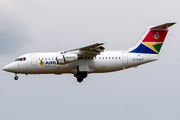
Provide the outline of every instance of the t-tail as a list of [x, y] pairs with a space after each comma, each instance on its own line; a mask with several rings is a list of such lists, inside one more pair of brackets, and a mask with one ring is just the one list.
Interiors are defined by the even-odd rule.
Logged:
[[137, 44], [128, 50], [129, 53], [133, 53], [148, 54], [159, 54], [160, 51], [166, 36], [168, 32], [168, 28], [176, 23], [167, 23], [165, 24], [164, 24], [152, 27], [149, 27], [140, 39]]

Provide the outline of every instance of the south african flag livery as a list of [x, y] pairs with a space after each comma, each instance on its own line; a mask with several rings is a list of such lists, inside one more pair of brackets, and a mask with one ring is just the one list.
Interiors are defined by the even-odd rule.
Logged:
[[138, 47], [131, 51], [130, 52], [134, 53], [138, 53], [157, 54], [159, 53], [164, 41], [167, 34], [168, 30], [150, 30], [148, 34], [146, 36], [142, 41]]

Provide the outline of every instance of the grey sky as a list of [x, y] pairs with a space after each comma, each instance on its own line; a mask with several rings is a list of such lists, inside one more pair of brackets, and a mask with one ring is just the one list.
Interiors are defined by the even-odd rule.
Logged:
[[179, 24], [180, 18], [179, 14], [180, 8], [180, 1], [176, 0], [148, 0], [124, 1], [113, 0], [109, 1], [95, 0], [53, 0], [49, 1], [45, 0], [1, 0], [0, 3], [0, 57], [1, 61], [0, 68], [11, 62], [17, 57], [23, 54], [31, 52], [36, 52], [59, 51], [72, 49], [84, 46], [98, 42], [105, 42], [105, 46], [106, 50], [121, 49], [126, 49], [134, 45], [141, 36], [147, 27], [168, 22], [177, 22], [177, 24], [171, 27], [161, 51], [160, 58], [158, 61], [127, 70], [104, 74], [90, 74], [80, 85], [72, 75], [19, 75], [19, 81], [13, 80], [14, 74], [8, 73], [1, 70], [0, 89], [0, 119], [5, 120], [10, 120], [14, 119], [23, 120], [50, 120], [48, 119], [57, 120], [61, 119], [64, 120], [115, 120], [119, 119], [126, 120], [159, 120], [180, 119], [180, 96], [179, 63], [180, 59], [179, 55], [180, 49]]

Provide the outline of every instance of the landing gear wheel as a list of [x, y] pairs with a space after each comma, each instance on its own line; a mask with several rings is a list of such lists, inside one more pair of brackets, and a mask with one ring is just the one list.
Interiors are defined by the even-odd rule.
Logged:
[[74, 75], [77, 79], [77, 80], [80, 84], [83, 80], [83, 79], [87, 77], [87, 72], [85, 71], [81, 71], [83, 72], [79, 72]]
[[14, 79], [17, 80], [18, 80], [18, 76], [15, 76]]
[[80, 84], [83, 80], [83, 78], [82, 77], [78, 77], [77, 80]]

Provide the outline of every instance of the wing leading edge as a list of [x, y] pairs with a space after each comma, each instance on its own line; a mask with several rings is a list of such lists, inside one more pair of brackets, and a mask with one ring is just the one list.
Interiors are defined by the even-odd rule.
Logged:
[[99, 52], [103, 52], [105, 48], [101, 45], [104, 45], [106, 43], [96, 43], [94, 44], [80, 48], [75, 49], [66, 51], [63, 53], [68, 53], [76, 51], [78, 51], [78, 55], [81, 57], [94, 57], [99, 54], [101, 53]]

